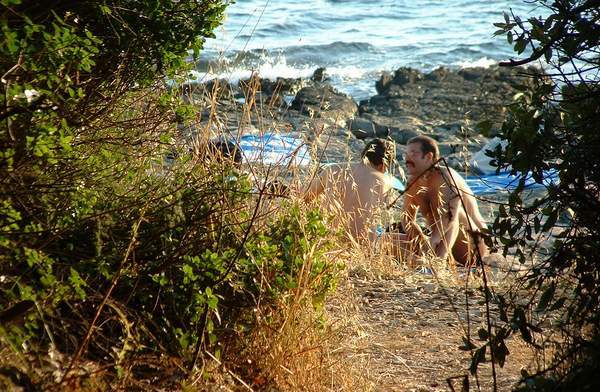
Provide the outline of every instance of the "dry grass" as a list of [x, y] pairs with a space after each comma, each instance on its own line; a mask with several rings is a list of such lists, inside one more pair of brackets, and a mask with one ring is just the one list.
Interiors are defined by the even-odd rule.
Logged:
[[[223, 377], [231, 380], [236, 389], [261, 389], [326, 391], [387, 390], [410, 391], [448, 390], [447, 378], [467, 376], [471, 352], [458, 350], [464, 336], [468, 334], [475, 338], [477, 329], [484, 324], [485, 309], [482, 297], [476, 289], [482, 284], [480, 278], [449, 268], [438, 260], [429, 260], [426, 266], [436, 272], [432, 275], [424, 274], [397, 262], [393, 257], [374, 251], [343, 243], [339, 254], [334, 256], [346, 266], [341, 275], [338, 288], [327, 303], [324, 319], [313, 308], [302, 303], [302, 298], [295, 298], [279, 307], [279, 319], [262, 323], [242, 340], [247, 344], [241, 354], [247, 365], [237, 371], [245, 374]], [[535, 359], [532, 350], [516, 339], [510, 339], [509, 344], [510, 356], [505, 368], [499, 370], [498, 383], [500, 390], [508, 389], [519, 379], [521, 367], [530, 367]], [[491, 388], [490, 364], [482, 364], [477, 379], [469, 377], [471, 385], [486, 390]], [[301, 190], [311, 173], [283, 173], [283, 177], [294, 180], [293, 189]], [[489, 284], [499, 287], [510, 283], [504, 273], [496, 271]], [[318, 122], [314, 122], [312, 131], [321, 139], [328, 140], [328, 131]], [[256, 108], [256, 100], [251, 92], [246, 100]], [[237, 378], [246, 380], [248, 385], [244, 386]], [[462, 379], [457, 379], [453, 385], [459, 385]], [[244, 117], [250, 122], [250, 114]], [[244, 113], [252, 113], [249, 108]]]
[[[484, 321], [483, 297], [475, 290], [481, 283], [479, 279], [449, 268], [443, 263], [431, 259], [427, 266], [436, 272], [432, 275], [424, 274], [397, 262], [394, 258], [371, 249], [352, 247], [340, 242], [338, 248], [343, 250], [330, 254], [331, 263], [342, 263], [345, 267], [340, 274], [338, 287], [329, 299], [323, 311], [314, 307], [310, 300], [312, 280], [300, 276], [299, 288], [275, 306], [255, 306], [252, 330], [237, 331], [236, 338], [222, 344], [228, 344], [221, 359], [212, 349], [204, 349], [204, 360], [200, 367], [183, 382], [177, 380], [181, 373], [181, 363], [160, 357], [123, 365], [126, 376], [116, 382], [105, 383], [102, 372], [97, 373], [98, 381], [74, 385], [72, 389], [97, 390], [109, 384], [113, 387], [152, 390], [180, 389], [194, 391], [231, 390], [327, 391], [415, 391], [448, 390], [447, 378], [467, 375], [471, 354], [457, 349], [466, 333], [472, 336]], [[216, 86], [206, 104], [210, 109], [207, 121], [198, 122], [198, 132], [189, 136], [188, 140], [197, 155], [210, 136], [238, 137], [249, 129], [260, 134], [267, 131], [287, 133], [286, 124], [277, 121], [268, 107], [262, 107], [256, 96], [257, 86], [254, 81], [247, 93], [241, 116], [216, 110], [219, 106]], [[284, 180], [296, 195], [300, 194], [313, 170], [252, 165], [245, 168], [259, 184], [274, 180]], [[499, 390], [506, 390], [518, 380], [520, 368], [529, 366], [535, 361], [531, 349], [513, 338], [509, 343], [510, 355], [506, 367], [499, 371]], [[483, 364], [478, 381], [470, 378], [471, 385], [480, 384], [482, 390], [489, 390], [491, 385], [489, 364]], [[276, 199], [263, 203], [260, 216], [266, 221], [273, 214], [282, 212]], [[155, 369], [145, 382], [138, 382], [127, 376], [140, 368]], [[312, 131], [327, 146], [329, 132], [316, 122]], [[508, 283], [499, 277], [492, 284]]]
[[[483, 295], [475, 289], [482, 281], [472, 276], [467, 279], [458, 272], [438, 265], [434, 276], [396, 265], [389, 257], [381, 256], [377, 258], [353, 257], [346, 275], [328, 307], [328, 314], [332, 322], [346, 323], [344, 344], [338, 352], [359, 364], [372, 390], [391, 391], [450, 391], [447, 379], [457, 377], [450, 382], [459, 391], [464, 377], [468, 375], [471, 388], [477, 391], [477, 383], [482, 390], [491, 390], [492, 386], [490, 363], [481, 364], [477, 379], [469, 374], [470, 352], [457, 349], [462, 345], [462, 337], [469, 333], [477, 343], [476, 332], [484, 324], [485, 310]], [[508, 390], [519, 380], [521, 368], [535, 368], [537, 359], [532, 349], [516, 337], [507, 341], [510, 353], [506, 366], [498, 371], [498, 390]], [[498, 287], [507, 283], [504, 275], [497, 280], [493, 278], [492, 284]], [[466, 311], [466, 300], [470, 307]]]

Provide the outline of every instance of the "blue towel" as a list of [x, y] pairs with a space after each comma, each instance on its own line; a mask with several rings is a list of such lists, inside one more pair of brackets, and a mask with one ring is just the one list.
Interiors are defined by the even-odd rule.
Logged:
[[284, 136], [273, 133], [266, 133], [261, 135], [245, 135], [240, 138], [238, 144], [242, 152], [243, 160], [248, 163], [258, 163], [270, 165], [285, 166], [291, 165], [300, 166], [308, 166], [311, 162], [309, 151], [303, 140], [290, 136]]
[[[310, 154], [307, 146], [302, 139], [291, 136], [281, 135], [271, 132], [260, 135], [242, 135], [237, 143], [242, 151], [243, 160], [248, 163], [260, 163], [269, 165], [286, 166], [290, 165], [301, 166], [309, 166], [311, 162]], [[503, 172], [477, 176], [467, 176], [466, 182], [475, 195], [481, 195], [513, 190], [517, 187], [520, 177], [512, 175], [508, 172]], [[530, 174], [526, 175], [525, 185], [526, 189], [542, 188], [554, 183], [558, 183], [558, 173], [554, 170], [544, 172], [544, 180], [542, 184], [536, 182]], [[405, 185], [402, 181], [387, 172], [386, 177], [392, 188], [401, 191], [405, 191]]]
[[[498, 174], [491, 174], [479, 176], [468, 176], [465, 180], [475, 195], [480, 195], [494, 193], [502, 191], [513, 191], [517, 186], [519, 182], [520, 176], [512, 175], [508, 172], [501, 172]], [[525, 176], [525, 188], [530, 189], [543, 188], [551, 184], [556, 184], [559, 180], [557, 170], [550, 170], [543, 173], [543, 183], [541, 184], [535, 181], [530, 173]]]
[[394, 189], [401, 192], [405, 190], [405, 184], [399, 179], [388, 173], [385, 173], [385, 177], [392, 189]]

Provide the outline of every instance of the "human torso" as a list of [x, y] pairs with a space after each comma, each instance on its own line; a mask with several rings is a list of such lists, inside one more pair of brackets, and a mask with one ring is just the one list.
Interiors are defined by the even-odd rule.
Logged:
[[379, 218], [379, 212], [385, 205], [387, 189], [383, 174], [371, 167], [361, 163], [355, 163], [348, 165], [340, 165], [329, 168], [326, 190], [326, 202], [330, 209], [338, 209], [344, 219], [344, 224], [354, 238], [366, 238], [372, 227]]
[[434, 230], [441, 220], [442, 214], [449, 214], [447, 205], [450, 200], [462, 193], [464, 186], [464, 181], [460, 175], [451, 169], [433, 168], [427, 173], [415, 181], [409, 188], [405, 196], [411, 200], [410, 204], [420, 212], [430, 228]]

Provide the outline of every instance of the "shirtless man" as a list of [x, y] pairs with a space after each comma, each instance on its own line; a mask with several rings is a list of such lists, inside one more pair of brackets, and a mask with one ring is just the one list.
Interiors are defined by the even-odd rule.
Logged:
[[[426, 136], [416, 136], [408, 141], [405, 160], [408, 174], [408, 181], [407, 190], [404, 196], [404, 227], [409, 241], [414, 241], [423, 245], [424, 234], [416, 222], [417, 213], [420, 212], [432, 232], [427, 243], [436, 256], [445, 259], [452, 256], [456, 262], [462, 265], [471, 265], [475, 262], [473, 244], [478, 246], [481, 257], [485, 257], [488, 253], [488, 248], [477, 233], [486, 228], [486, 224], [478, 209], [477, 202], [466, 182], [455, 170], [435, 164], [439, 158], [439, 150], [435, 140]], [[470, 235], [471, 230], [475, 233]]]
[[361, 161], [347, 164], [337, 164], [326, 167], [319, 176], [312, 180], [304, 199], [308, 202], [323, 194], [325, 195], [323, 207], [336, 215], [337, 223], [345, 226], [349, 237], [359, 243], [370, 242], [376, 239], [378, 235], [376, 228], [380, 220], [379, 214], [386, 206], [391, 187], [384, 174], [387, 168], [391, 166], [395, 157], [395, 148], [394, 143], [380, 139], [374, 139], [368, 143], [363, 152]]

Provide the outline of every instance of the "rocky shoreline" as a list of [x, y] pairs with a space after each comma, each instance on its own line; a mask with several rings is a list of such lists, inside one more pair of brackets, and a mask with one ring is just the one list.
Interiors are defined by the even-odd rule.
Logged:
[[[396, 141], [399, 163], [404, 162], [401, 158], [407, 140], [418, 134], [426, 134], [438, 140], [441, 152], [451, 166], [463, 171], [470, 155], [481, 149], [498, 130], [505, 116], [505, 109], [521, 86], [531, 83], [525, 72], [530, 70], [493, 67], [452, 70], [442, 67], [426, 74], [412, 68], [400, 68], [392, 73], [384, 71], [376, 84], [377, 95], [357, 103], [350, 97], [338, 91], [328, 83], [325, 68], [317, 69], [311, 79], [261, 79], [257, 76], [234, 85], [222, 80], [214, 80], [201, 85], [189, 85], [183, 90], [187, 100], [201, 109], [197, 124], [186, 129], [186, 138], [196, 139], [201, 133], [213, 136], [227, 134], [233, 135], [273, 131], [304, 139], [312, 148], [313, 159], [322, 162], [338, 162], [356, 158], [368, 140], [375, 137], [386, 137]], [[485, 120], [492, 126], [485, 135], [478, 131], [477, 124]]]

